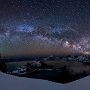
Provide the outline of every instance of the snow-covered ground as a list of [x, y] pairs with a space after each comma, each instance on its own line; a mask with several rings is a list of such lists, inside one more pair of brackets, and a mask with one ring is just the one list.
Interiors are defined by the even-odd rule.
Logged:
[[0, 90], [90, 90], [90, 76], [83, 78], [79, 80], [77, 80], [73, 82], [66, 84], [57, 83], [51, 82], [46, 80], [34, 79], [27, 78], [14, 76], [5, 74], [0, 72]]

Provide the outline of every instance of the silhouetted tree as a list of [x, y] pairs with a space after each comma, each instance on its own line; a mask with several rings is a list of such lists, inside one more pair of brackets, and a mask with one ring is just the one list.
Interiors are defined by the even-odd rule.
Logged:
[[25, 65], [26, 69], [26, 75], [29, 76], [32, 71], [32, 65], [29, 63], [28, 63]]
[[0, 70], [5, 73], [7, 73], [7, 66], [5, 62], [0, 62]]
[[0, 56], [0, 71], [1, 71], [5, 73], [7, 72], [7, 66], [3, 58], [2, 57], [1, 53]]

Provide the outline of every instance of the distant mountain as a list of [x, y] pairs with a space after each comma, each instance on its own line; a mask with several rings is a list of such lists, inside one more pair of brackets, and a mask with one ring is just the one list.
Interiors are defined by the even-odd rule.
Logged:
[[49, 60], [69, 60], [67, 61], [72, 60], [75, 61], [73, 60], [78, 61], [89, 61], [90, 60], [90, 56], [88, 55], [70, 55], [56, 56], [51, 55], [49, 56], [21, 56], [9, 57], [5, 57], [4, 56], [3, 61], [9, 62], [18, 61], [16, 62], [21, 61], [36, 61]]

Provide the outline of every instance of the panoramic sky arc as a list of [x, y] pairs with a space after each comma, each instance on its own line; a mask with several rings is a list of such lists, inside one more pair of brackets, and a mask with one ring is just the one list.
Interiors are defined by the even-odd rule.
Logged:
[[0, 1], [0, 53], [4, 56], [26, 55], [52, 55], [71, 54], [76, 54], [81, 53], [86, 54], [90, 54], [90, 0], [2, 0], [4, 1]]

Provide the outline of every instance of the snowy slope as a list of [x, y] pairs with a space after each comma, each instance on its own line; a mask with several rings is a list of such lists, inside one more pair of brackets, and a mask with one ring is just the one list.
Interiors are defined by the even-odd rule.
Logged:
[[32, 79], [22, 77], [18, 77], [10, 75], [4, 74], [0, 72], [0, 90], [90, 90], [90, 77], [89, 76], [79, 80], [66, 84], [63, 84], [51, 82], [46, 80]]

